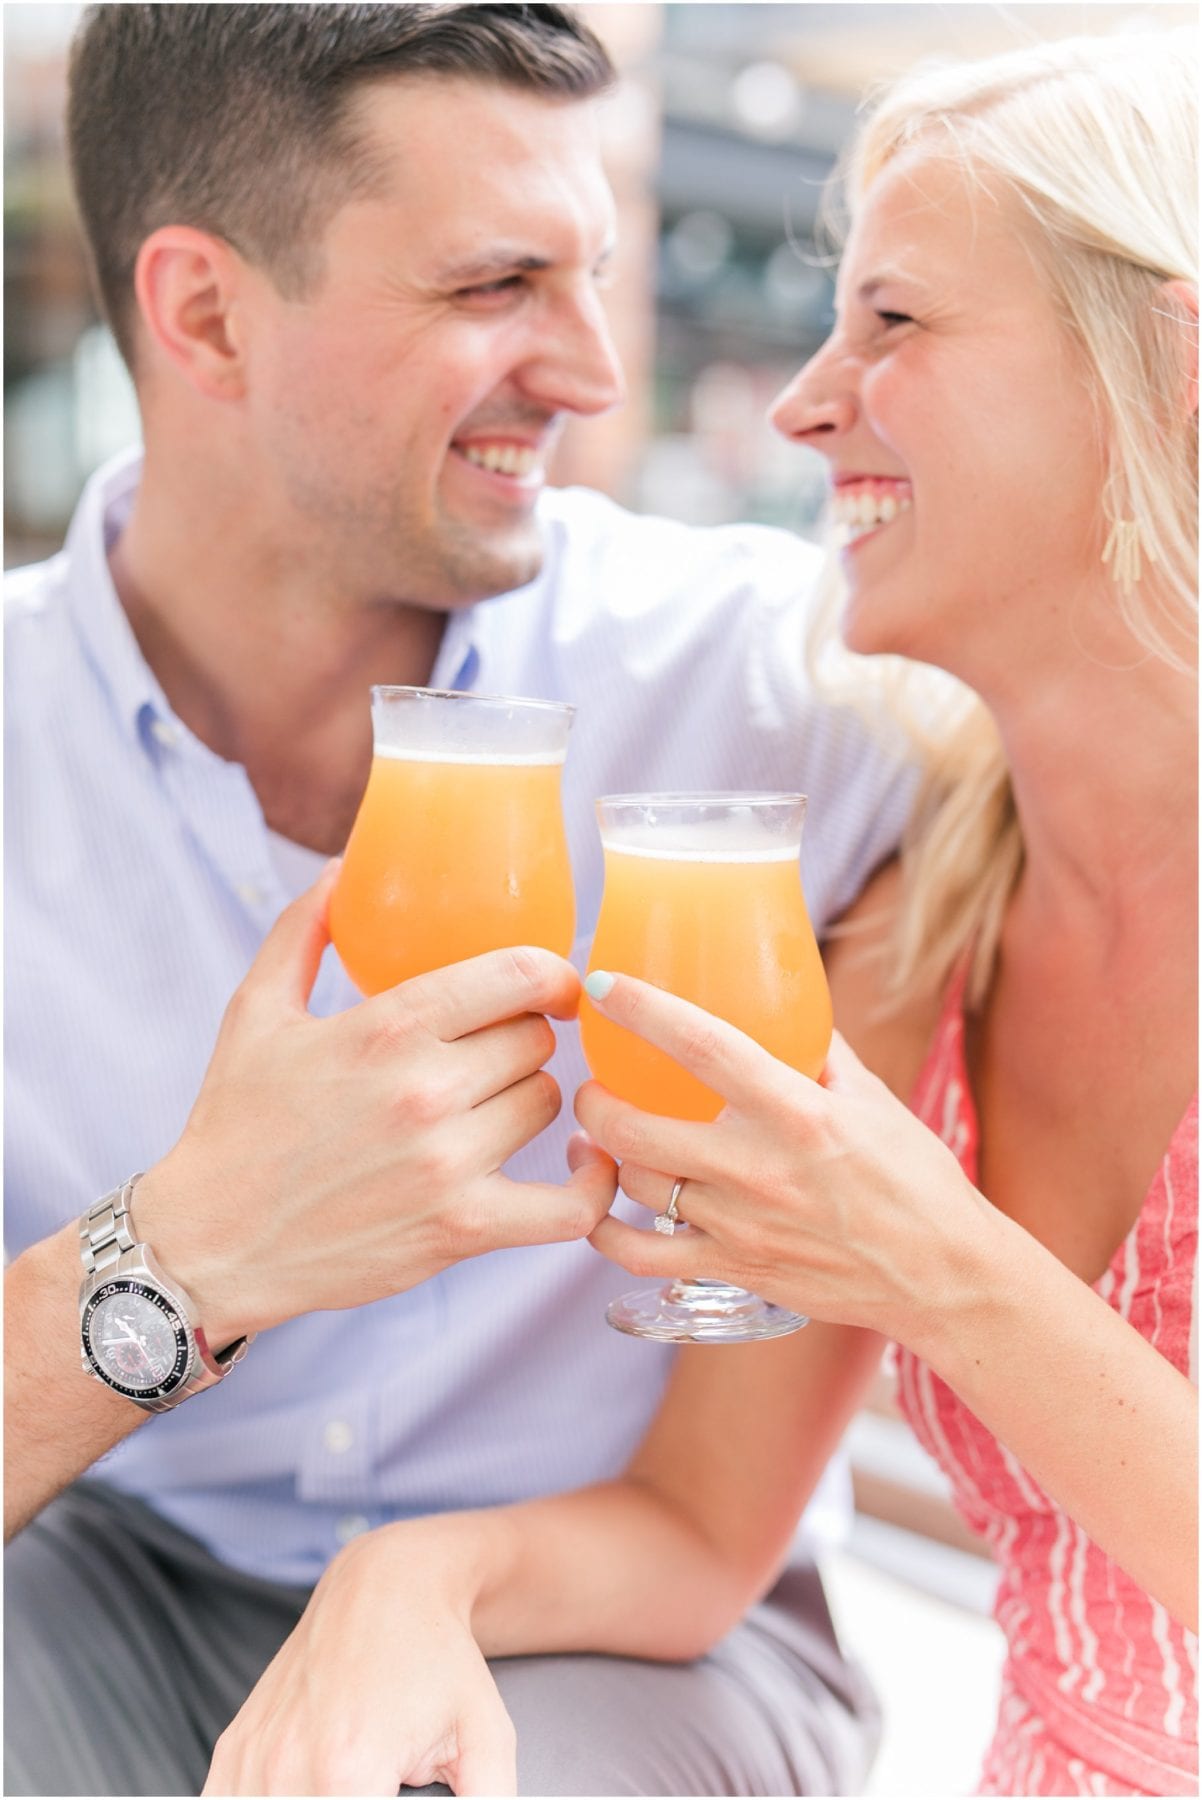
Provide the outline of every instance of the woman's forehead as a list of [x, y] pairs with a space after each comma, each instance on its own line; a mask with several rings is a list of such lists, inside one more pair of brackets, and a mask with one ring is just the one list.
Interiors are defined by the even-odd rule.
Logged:
[[910, 145], [889, 159], [865, 185], [855, 209], [840, 276], [856, 288], [877, 282], [887, 275], [929, 281], [956, 279], [967, 284], [1009, 276], [1028, 282], [1033, 275], [1023, 209], [1011, 189], [1000, 178], [933, 142]]

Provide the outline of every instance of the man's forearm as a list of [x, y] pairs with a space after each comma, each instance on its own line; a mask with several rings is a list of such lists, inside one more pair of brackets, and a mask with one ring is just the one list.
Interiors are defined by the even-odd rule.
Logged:
[[473, 1632], [486, 1656], [511, 1655], [546, 1649], [567, 1652], [591, 1650], [655, 1660], [688, 1661], [706, 1653], [772, 1582], [778, 1559], [772, 1552], [753, 1560], [717, 1550], [688, 1515], [673, 1507], [663, 1494], [627, 1476], [615, 1482], [498, 1510], [490, 1522], [494, 1532], [493, 1567], [481, 1582], [472, 1611]]
[[671, 1509], [662, 1496], [626, 1477], [574, 1492], [507, 1506], [407, 1520], [366, 1535], [342, 1552], [325, 1579], [380, 1595], [395, 1592], [413, 1602], [416, 1587], [459, 1616], [487, 1657], [556, 1652], [591, 1651], [683, 1662], [704, 1654], [758, 1596], [773, 1572], [767, 1565], [754, 1571], [719, 1553], [690, 1522]]
[[24, 1252], [7, 1270], [5, 1280], [5, 1542], [25, 1526], [46, 1503], [149, 1416], [132, 1403], [81, 1373], [77, 1314], [80, 1270], [77, 1226], [73, 1224]]
[[444, 1594], [469, 1623], [482, 1651], [489, 1657], [544, 1652], [600, 1651], [655, 1660], [688, 1661], [709, 1649], [771, 1585], [793, 1541], [796, 1525], [880, 1361], [883, 1340], [865, 1331], [816, 1323], [794, 1337], [745, 1348], [733, 1359], [714, 1358], [708, 1347], [682, 1351], [655, 1420], [623, 1476], [579, 1490], [480, 1511], [445, 1514], [382, 1528], [380, 1538], [396, 1530], [396, 1559], [403, 1568], [418, 1558], [443, 1581]]

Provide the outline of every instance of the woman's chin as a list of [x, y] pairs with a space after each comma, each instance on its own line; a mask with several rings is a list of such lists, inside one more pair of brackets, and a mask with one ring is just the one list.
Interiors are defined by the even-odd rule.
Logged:
[[858, 655], [870, 656], [894, 654], [902, 655], [913, 654], [908, 642], [908, 637], [885, 617], [881, 610], [859, 603], [852, 596], [845, 606], [840, 622], [840, 636], [846, 649]]

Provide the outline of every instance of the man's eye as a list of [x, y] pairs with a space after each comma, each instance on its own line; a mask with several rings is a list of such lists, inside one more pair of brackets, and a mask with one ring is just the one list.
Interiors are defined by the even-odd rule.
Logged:
[[882, 310], [878, 310], [876, 315], [881, 322], [887, 327], [913, 322], [912, 317], [901, 312]]
[[484, 283], [462, 288], [456, 292], [459, 299], [485, 298], [515, 290], [522, 282], [522, 276], [515, 274]]

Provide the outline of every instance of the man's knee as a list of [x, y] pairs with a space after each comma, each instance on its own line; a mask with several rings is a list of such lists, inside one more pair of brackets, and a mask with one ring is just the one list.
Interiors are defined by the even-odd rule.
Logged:
[[95, 1629], [94, 1602], [83, 1582], [71, 1580], [70, 1561], [50, 1521], [36, 1520], [13, 1540], [4, 1553], [4, 1589], [5, 1793], [15, 1795], [104, 1792], [81, 1713], [84, 1698], [74, 1668], [74, 1653]]
[[517, 1730], [519, 1793], [548, 1795], [740, 1795], [856, 1792], [871, 1756], [875, 1726], [806, 1671], [758, 1668], [751, 1680], [739, 1669], [741, 1646], [728, 1640], [721, 1654], [682, 1666], [591, 1655], [523, 1658], [494, 1663], [493, 1672]]

